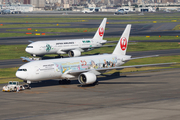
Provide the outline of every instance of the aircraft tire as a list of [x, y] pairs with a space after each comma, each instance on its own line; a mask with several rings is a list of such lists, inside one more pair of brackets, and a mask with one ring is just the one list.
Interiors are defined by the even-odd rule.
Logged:
[[16, 86], [15, 88], [14, 86], [14, 92], [18, 91], [17, 90]]
[[70, 84], [72, 82], [69, 80], [67, 80], [67, 83]]
[[100, 83], [97, 81], [92, 84], [94, 85], [98, 85]]

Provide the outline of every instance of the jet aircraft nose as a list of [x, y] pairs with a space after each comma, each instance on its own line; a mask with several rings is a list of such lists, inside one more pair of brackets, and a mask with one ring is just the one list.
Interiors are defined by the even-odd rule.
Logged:
[[27, 69], [18, 69], [16, 73], [16, 77], [23, 80], [26, 80], [27, 76]]
[[28, 45], [25, 50], [27, 53], [32, 54], [33, 54], [33, 46], [32, 45]]

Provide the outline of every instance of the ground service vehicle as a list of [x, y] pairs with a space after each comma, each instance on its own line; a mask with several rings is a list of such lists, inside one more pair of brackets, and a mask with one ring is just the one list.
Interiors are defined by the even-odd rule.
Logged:
[[9, 80], [8, 85], [4, 86], [2, 91], [7, 92], [14, 92], [18, 91], [23, 90], [25, 89], [23, 85], [20, 85], [18, 81], [10, 81]]

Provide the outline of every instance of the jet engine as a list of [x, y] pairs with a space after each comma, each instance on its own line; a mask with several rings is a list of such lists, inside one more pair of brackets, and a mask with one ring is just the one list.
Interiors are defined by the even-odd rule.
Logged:
[[78, 80], [80, 83], [85, 85], [86, 84], [92, 84], [96, 82], [96, 78], [97, 79], [95, 74], [88, 72], [84, 73], [83, 73], [79, 75]]
[[72, 50], [68, 52], [69, 57], [76, 57], [81, 55], [81, 52], [78, 50]]

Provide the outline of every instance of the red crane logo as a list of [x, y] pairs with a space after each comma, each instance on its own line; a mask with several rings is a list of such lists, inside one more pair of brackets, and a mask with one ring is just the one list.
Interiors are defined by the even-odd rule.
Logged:
[[124, 37], [120, 39], [120, 46], [123, 51], [126, 50], [127, 44], [127, 39]]
[[102, 37], [104, 33], [104, 31], [103, 27], [100, 27], [99, 30], [99, 35]]

